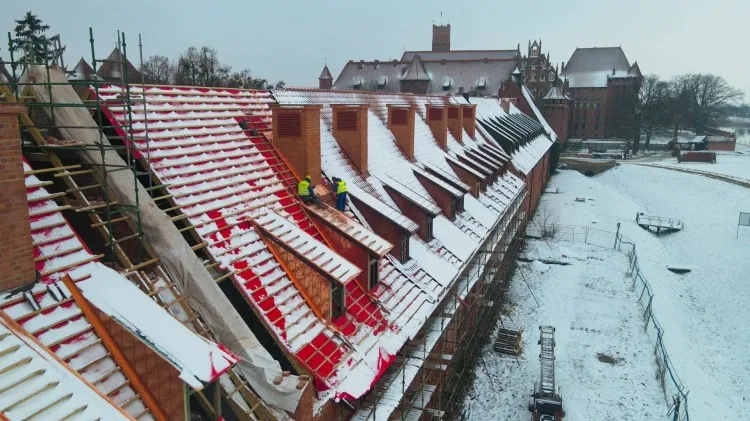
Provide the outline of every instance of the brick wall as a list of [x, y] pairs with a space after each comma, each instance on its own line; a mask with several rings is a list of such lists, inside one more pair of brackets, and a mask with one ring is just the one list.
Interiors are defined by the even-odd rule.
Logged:
[[462, 105], [463, 127], [466, 132], [472, 139], [476, 139], [476, 119], [475, 115], [476, 109], [476, 105]]
[[414, 128], [416, 111], [415, 107], [399, 107], [388, 105], [388, 127], [396, 139], [397, 142], [405, 154], [410, 160], [414, 160], [414, 137], [415, 133]]
[[433, 135], [437, 142], [442, 148], [447, 149], [447, 135], [448, 131], [447, 118], [447, 107], [426, 105], [426, 121]]
[[462, 107], [457, 105], [450, 105], [446, 107], [447, 109], [447, 125], [450, 132], [458, 141], [463, 143], [463, 116]]
[[112, 335], [115, 342], [159, 404], [161, 408], [169, 417], [170, 421], [184, 421], [184, 399], [183, 382], [179, 378], [179, 373], [174, 367], [119, 324], [97, 309], [98, 315], [108, 332]]
[[570, 113], [570, 101], [566, 100], [544, 100], [544, 103], [542, 107], [542, 113], [545, 119], [557, 136], [559, 141], [562, 143], [566, 143], [568, 138]]
[[724, 140], [720, 141], [708, 140], [708, 150], [734, 151], [736, 146], [736, 139], [732, 138], [731, 140]]
[[321, 176], [320, 125], [320, 105], [310, 105], [302, 107], [281, 107], [275, 104], [272, 108], [273, 118], [273, 143], [291, 164], [294, 170], [300, 178], [310, 175], [314, 184], [320, 184]]
[[4, 103], [0, 103], [0, 232], [3, 238], [0, 247], [0, 291], [6, 291], [35, 281], [36, 273], [30, 226], [30, 219], [26, 193], [18, 119], [17, 115], [25, 110], [23, 106]]
[[368, 173], [368, 149], [367, 145], [368, 135], [368, 105], [362, 105], [354, 106], [338, 105], [331, 105], [333, 113], [333, 136], [358, 170], [363, 175]]

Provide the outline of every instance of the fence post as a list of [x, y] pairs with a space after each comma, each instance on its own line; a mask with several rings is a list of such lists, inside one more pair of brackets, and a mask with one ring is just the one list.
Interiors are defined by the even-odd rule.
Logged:
[[617, 238], [618, 240], [620, 229], [620, 225], [621, 225], [618, 221], [617, 226], [617, 231], [615, 236], [614, 247], [612, 248], [616, 249], [617, 247]]

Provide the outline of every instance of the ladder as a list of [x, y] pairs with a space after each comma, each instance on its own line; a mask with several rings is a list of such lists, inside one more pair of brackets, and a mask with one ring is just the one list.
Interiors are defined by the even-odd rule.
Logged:
[[555, 328], [551, 326], [540, 326], [540, 338], [539, 343], [541, 347], [541, 351], [539, 356], [541, 368], [540, 373], [540, 387], [541, 397], [546, 397], [553, 398], [555, 395], [555, 357], [554, 353], [555, 341], [554, 336]]

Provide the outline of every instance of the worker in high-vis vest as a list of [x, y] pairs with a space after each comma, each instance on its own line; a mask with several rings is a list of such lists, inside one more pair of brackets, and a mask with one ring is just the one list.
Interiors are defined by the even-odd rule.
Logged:
[[347, 196], [347, 187], [345, 181], [336, 177], [332, 177], [333, 185], [336, 191], [336, 209], [342, 212], [345, 211]]
[[298, 183], [298, 189], [297, 191], [298, 195], [304, 203], [311, 203], [320, 204], [319, 200], [315, 194], [314, 190], [314, 186], [312, 183], [311, 177], [308, 174], [305, 178]]

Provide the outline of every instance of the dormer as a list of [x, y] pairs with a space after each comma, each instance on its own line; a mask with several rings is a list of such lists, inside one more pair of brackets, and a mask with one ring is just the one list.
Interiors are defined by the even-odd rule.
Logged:
[[348, 193], [354, 204], [359, 212], [364, 218], [373, 231], [393, 245], [392, 253], [400, 262], [405, 263], [410, 259], [409, 250], [409, 237], [418, 231], [419, 227], [416, 223], [397, 210], [392, 208], [380, 199], [361, 189], [353, 183], [348, 185]]
[[321, 232], [332, 244], [334, 250], [363, 271], [357, 278], [357, 282], [365, 291], [369, 291], [376, 287], [379, 282], [379, 270], [380, 260], [393, 249], [393, 245], [386, 240], [355, 220], [327, 205], [317, 207], [306, 207], [305, 209]]
[[447, 135], [448, 131], [447, 118], [447, 108], [441, 104], [437, 106], [428, 104], [426, 106], [426, 122], [438, 144], [444, 149], [447, 149]]
[[251, 220], [256, 231], [277, 260], [286, 268], [287, 275], [296, 284], [303, 296], [320, 318], [324, 320], [332, 320], [346, 314], [346, 285], [357, 278], [361, 272], [359, 268], [296, 225], [272, 210], [265, 210], [254, 216]]
[[368, 137], [368, 105], [342, 105], [332, 104], [331, 107], [333, 116], [332, 129], [333, 136], [357, 169], [361, 175], [366, 175], [368, 172], [368, 147], [367, 143]]
[[409, 160], [414, 160], [415, 117], [417, 109], [413, 106], [387, 105], [388, 117], [387, 126], [395, 138], [398, 144]]
[[422, 196], [400, 182], [387, 175], [379, 178], [382, 183], [385, 190], [403, 214], [416, 223], [419, 227], [417, 234], [423, 241], [428, 242], [433, 239], [433, 219], [441, 213], [441, 209], [434, 204], [429, 199]]
[[445, 157], [446, 160], [453, 170], [463, 182], [469, 185], [471, 193], [476, 197], [478, 197], [480, 193], [486, 189], [487, 176], [454, 157], [446, 154]]
[[414, 166], [412, 168], [417, 179], [441, 209], [444, 216], [451, 220], [455, 220], [456, 215], [464, 210], [464, 194], [469, 190], [467, 185], [466, 190], [462, 191], [458, 187], [443, 179], [437, 176], [426, 168]]

